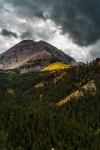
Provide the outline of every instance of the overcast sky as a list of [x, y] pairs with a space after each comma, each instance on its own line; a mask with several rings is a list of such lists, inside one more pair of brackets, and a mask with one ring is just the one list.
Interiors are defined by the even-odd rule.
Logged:
[[85, 61], [83, 62], [90, 61], [96, 58], [96, 57], [100, 57], [100, 0], [0, 0], [0, 53], [1, 53], [5, 51], [12, 46], [25, 39], [31, 39], [35, 41], [43, 40], [53, 45], [62, 50], [67, 54], [73, 57], [78, 61]]

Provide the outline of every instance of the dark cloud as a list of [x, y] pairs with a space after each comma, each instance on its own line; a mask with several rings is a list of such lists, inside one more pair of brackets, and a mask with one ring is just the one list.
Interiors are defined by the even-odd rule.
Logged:
[[22, 39], [33, 39], [33, 36], [31, 32], [27, 31], [23, 33], [22, 33], [20, 37]]
[[100, 57], [100, 41], [98, 42], [97, 43], [97, 44], [92, 46], [92, 48], [91, 46], [87, 55], [86, 60], [89, 60], [90, 61], [97, 58], [98, 57]]
[[90, 53], [90, 55], [92, 59], [95, 58], [100, 57], [100, 49], [96, 48], [94, 52], [93, 48]]
[[[74, 42], [75, 43], [81, 46], [87, 46], [93, 44], [100, 39], [100, 27], [99, 29], [100, 23], [100, 18], [98, 17], [100, 13], [100, 4], [99, 0], [97, 0], [94, 2], [93, 0], [89, 1], [91, 0], [73, 0], [67, 1], [63, 0], [61, 3], [60, 0], [58, 5], [54, 5], [52, 11], [51, 18], [56, 24], [61, 26], [61, 28], [62, 34], [66, 34], [66, 32], [69, 36]], [[98, 6], [99, 4], [99, 8]]]
[[17, 38], [18, 37], [16, 33], [11, 31], [9, 31], [5, 29], [2, 30], [2, 35], [7, 37], [11, 37], [11, 36], [15, 38]]
[[[30, 1], [24, 0], [3, 0], [6, 2], [10, 3], [16, 8], [18, 14], [23, 16], [24, 17], [33, 17], [33, 15], [44, 20], [49, 18], [50, 19], [58, 26], [59, 26], [61, 30], [61, 34], [68, 34], [70, 38], [71, 38], [73, 42], [81, 46], [87, 46], [96, 43], [100, 38], [100, 0], [57, 0], [58, 1], [50, 0], [28, 0]], [[45, 16], [46, 12], [48, 15], [48, 17]]]
[[48, 17], [49, 16], [42, 13], [44, 12], [40, 11], [37, 11], [32, 15], [35, 16], [44, 20], [45, 21]]

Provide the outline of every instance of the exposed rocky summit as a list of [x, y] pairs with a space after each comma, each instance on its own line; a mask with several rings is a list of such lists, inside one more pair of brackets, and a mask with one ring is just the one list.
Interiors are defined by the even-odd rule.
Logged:
[[74, 59], [55, 47], [43, 41], [35, 42], [31, 40], [25, 40], [17, 44], [2, 54], [0, 56], [0, 69], [12, 69], [17, 68], [19, 67], [21, 71], [27, 71], [25, 70], [32, 71], [38, 71], [42, 69], [52, 63], [57, 62], [62, 62], [74, 65], [78, 64], [77, 63]]

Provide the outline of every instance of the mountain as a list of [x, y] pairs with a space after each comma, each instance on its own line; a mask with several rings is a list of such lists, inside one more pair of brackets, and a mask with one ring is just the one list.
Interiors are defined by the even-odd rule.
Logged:
[[27, 71], [25, 70], [32, 71], [39, 71], [44, 68], [51, 64], [52, 63], [57, 62], [61, 62], [73, 65], [75, 65], [77, 64], [76, 60], [66, 54], [60, 50], [50, 44], [47, 43], [43, 41], [35, 42], [31, 40], [24, 40], [22, 41], [11, 48], [2, 54], [0, 56], [0, 69], [5, 69], [3, 70], [9, 69], [13, 69], [17, 67], [18, 68], [22, 71]]

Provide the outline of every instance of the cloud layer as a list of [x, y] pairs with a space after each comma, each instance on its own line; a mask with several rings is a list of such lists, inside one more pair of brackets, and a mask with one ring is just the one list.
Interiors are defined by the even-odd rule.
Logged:
[[73, 41], [75, 43], [81, 46], [87, 46], [93, 44], [99, 40], [100, 38], [100, 1], [98, 0], [74, 0], [56, 0], [58, 1], [50, 0], [52, 1], [46, 0], [36, 0], [38, 1], [30, 0], [29, 1], [25, 0], [20, 1], [20, 0], [15, 1], [11, 0], [5, 0], [6, 3], [9, 3], [13, 5], [16, 9], [16, 13], [20, 16], [28, 17], [32, 19], [34, 17], [40, 18], [44, 20], [48, 19], [48, 18], [52, 20], [56, 25], [60, 27], [61, 31], [61, 34], [68, 34], [69, 36]]
[[[88, 55], [89, 59], [94, 57], [92, 56], [95, 55], [96, 57], [99, 52], [98, 48], [98, 44], [100, 40], [100, 1], [98, 0], [54, 0], [27, 0], [1, 0], [0, 5], [0, 34], [1, 38], [10, 40], [11, 39], [13, 39], [13, 44], [23, 39], [44, 40], [53, 44], [53, 41], [55, 41], [54, 46], [56, 42], [59, 46], [60, 42], [62, 46], [64, 44], [63, 49], [65, 52], [68, 47], [68, 53], [74, 56], [74, 54], [77, 55], [77, 52], [81, 54], [80, 58], [84, 57], [84, 60], [87, 54], [86, 50], [88, 51]], [[66, 48], [65, 46], [65, 42], [62, 37], [62, 39], [61, 40], [62, 35], [66, 40]], [[57, 38], [59, 32], [59, 34], [58, 43], [57, 42]], [[76, 50], [71, 50], [71, 49], [75, 49]], [[67, 45], [68, 42], [69, 45]], [[95, 48], [95, 50], [92, 49]], [[86, 59], [88, 59], [87, 56]]]

